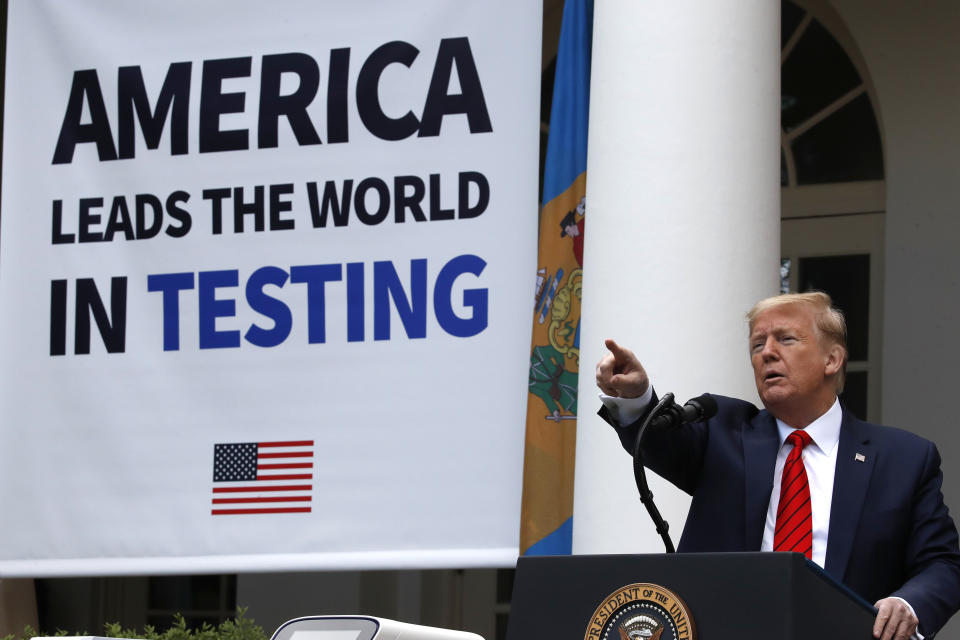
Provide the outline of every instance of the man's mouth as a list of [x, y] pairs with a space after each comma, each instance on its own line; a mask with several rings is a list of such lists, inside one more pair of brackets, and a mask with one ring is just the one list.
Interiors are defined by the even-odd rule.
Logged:
[[776, 372], [769, 372], [764, 375], [764, 382], [772, 382], [776, 380], [784, 377], [783, 374]]

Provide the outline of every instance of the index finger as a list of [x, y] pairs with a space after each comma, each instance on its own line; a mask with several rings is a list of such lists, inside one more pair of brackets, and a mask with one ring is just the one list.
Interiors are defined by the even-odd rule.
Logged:
[[624, 349], [613, 340], [609, 338], [605, 340], [605, 345], [611, 352], [616, 359], [620, 360], [624, 359], [628, 357], [627, 351]]

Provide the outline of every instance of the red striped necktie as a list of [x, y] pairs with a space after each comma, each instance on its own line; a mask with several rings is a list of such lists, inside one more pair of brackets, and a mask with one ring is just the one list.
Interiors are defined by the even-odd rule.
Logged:
[[786, 442], [792, 444], [793, 448], [789, 454], [783, 469], [773, 545], [773, 551], [793, 551], [803, 553], [808, 559], [812, 559], [812, 516], [810, 500], [810, 490], [807, 476], [802, 457], [802, 449], [812, 441], [810, 436], [803, 430], [795, 430], [787, 437]]

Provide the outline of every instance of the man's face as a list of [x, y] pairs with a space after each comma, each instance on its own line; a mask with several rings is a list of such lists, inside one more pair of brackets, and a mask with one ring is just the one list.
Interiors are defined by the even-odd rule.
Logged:
[[755, 319], [750, 335], [750, 351], [757, 389], [765, 407], [775, 416], [794, 426], [806, 426], [808, 418], [813, 419], [829, 408], [835, 395], [835, 377], [826, 378], [839, 370], [837, 349], [821, 347], [818, 340], [819, 333], [815, 325], [814, 311], [805, 304], [777, 306], [761, 313]]

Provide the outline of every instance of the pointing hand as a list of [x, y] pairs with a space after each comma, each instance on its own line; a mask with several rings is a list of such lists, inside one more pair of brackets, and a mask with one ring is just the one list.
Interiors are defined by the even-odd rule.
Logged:
[[640, 362], [633, 352], [620, 346], [613, 339], [607, 339], [605, 343], [610, 352], [601, 359], [596, 368], [596, 377], [597, 385], [603, 393], [612, 397], [635, 398], [643, 395], [649, 386], [648, 376]]

